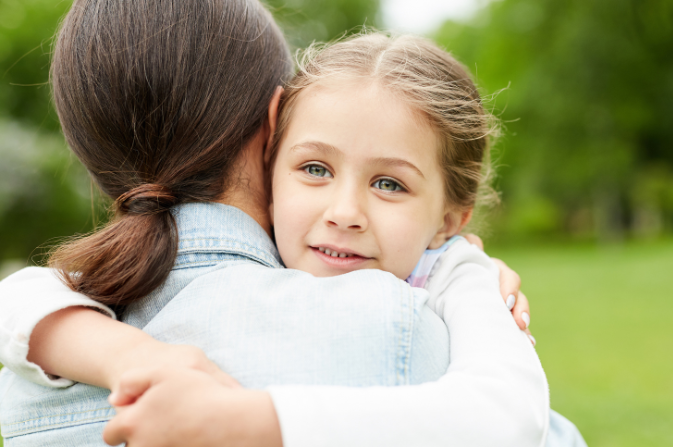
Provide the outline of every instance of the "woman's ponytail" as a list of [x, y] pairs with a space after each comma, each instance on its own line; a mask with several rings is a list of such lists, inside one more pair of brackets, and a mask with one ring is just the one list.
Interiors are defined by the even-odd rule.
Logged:
[[101, 303], [115, 307], [124, 306], [148, 294], [163, 283], [172, 269], [178, 249], [178, 237], [175, 222], [170, 210], [177, 202], [176, 198], [167, 188], [151, 184], [145, 184], [124, 193], [115, 202], [117, 217], [99, 231], [85, 237], [74, 240], [57, 248], [50, 258], [49, 266], [61, 272], [62, 279], [75, 291], [82, 293]]
[[247, 144], [262, 128], [273, 93], [292, 69], [290, 54], [281, 32], [258, 0], [156, 0], [134, 1], [102, 0], [76, 1], [63, 22], [54, 51], [51, 75], [55, 104], [67, 142], [105, 195], [115, 200], [115, 217], [108, 225], [89, 235], [71, 241], [53, 251], [49, 264], [60, 271], [64, 282], [76, 291], [108, 305], [125, 306], [155, 290], [166, 279], [174, 263], [178, 246], [178, 231], [170, 208], [181, 203], [218, 201], [239, 178], [231, 174]]

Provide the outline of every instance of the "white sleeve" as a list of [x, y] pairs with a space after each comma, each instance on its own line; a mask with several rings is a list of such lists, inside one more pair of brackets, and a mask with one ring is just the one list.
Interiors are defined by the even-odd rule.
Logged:
[[458, 243], [442, 256], [441, 265], [428, 286], [431, 297], [429, 305], [444, 318], [451, 335], [451, 362], [446, 374], [437, 381], [414, 386], [359, 388], [308, 386], [278, 386], [269, 388], [280, 421], [285, 447], [370, 447], [374, 446], [473, 447], [539, 447], [544, 445], [549, 419], [549, 399], [547, 382], [538, 358], [526, 335], [517, 327], [500, 296], [496, 267], [488, 257], [465, 241]]
[[81, 294], [74, 292], [58, 279], [53, 270], [45, 268], [29, 267], [14, 274], [0, 282], [0, 362], [19, 376], [43, 386], [60, 388], [72, 385], [72, 381], [47, 375], [39, 366], [27, 360], [30, 337], [34, 328], [42, 319], [59, 310], [75, 306], [84, 306], [96, 309], [115, 319], [115, 314], [111, 309]]

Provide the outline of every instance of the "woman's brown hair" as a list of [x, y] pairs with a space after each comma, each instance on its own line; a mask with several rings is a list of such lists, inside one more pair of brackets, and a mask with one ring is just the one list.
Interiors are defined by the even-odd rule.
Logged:
[[77, 0], [64, 20], [54, 52], [51, 74], [56, 109], [68, 144], [104, 193], [114, 200], [115, 218], [100, 230], [56, 248], [49, 265], [59, 270], [64, 281], [74, 290], [111, 306], [124, 306], [148, 294], [165, 281], [175, 261], [178, 244], [177, 228], [170, 207], [187, 202], [217, 201], [236, 179], [232, 172], [243, 148], [262, 127], [273, 92], [293, 67], [284, 38], [268, 12], [255, 0]]

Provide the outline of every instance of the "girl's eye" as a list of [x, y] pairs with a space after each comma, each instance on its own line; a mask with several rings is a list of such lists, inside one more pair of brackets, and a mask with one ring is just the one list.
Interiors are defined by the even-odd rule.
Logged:
[[309, 174], [318, 177], [328, 178], [333, 177], [331, 173], [324, 167], [320, 165], [309, 165], [303, 168]]
[[384, 178], [376, 181], [372, 186], [375, 188], [380, 189], [387, 192], [391, 192], [404, 191], [404, 188], [397, 182], [393, 180]]

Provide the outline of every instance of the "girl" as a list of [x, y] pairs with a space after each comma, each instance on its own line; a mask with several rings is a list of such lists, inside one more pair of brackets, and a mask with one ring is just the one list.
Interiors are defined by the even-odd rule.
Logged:
[[[418, 111], [394, 95], [386, 95], [385, 89], [378, 91], [375, 84], [370, 91], [361, 91], [357, 89], [352, 90], [355, 95], [378, 100], [380, 106], [378, 110], [382, 116], [387, 117], [392, 127], [382, 127], [383, 132], [373, 132], [391, 146], [390, 152], [380, 152], [369, 150], [365, 157], [364, 149], [370, 149], [369, 145], [376, 139], [365, 140], [365, 146], [360, 148], [353, 144], [347, 143], [356, 143], [365, 133], [361, 127], [344, 125], [342, 130], [347, 139], [341, 141], [325, 138], [326, 134], [320, 132], [320, 127], [317, 127], [315, 132], [303, 133], [298, 130], [293, 131], [293, 126], [283, 127], [284, 120], [280, 120], [280, 136], [276, 143], [277, 150], [271, 155], [275, 157], [275, 172], [273, 184], [273, 188], [277, 195], [274, 202], [273, 214], [277, 228], [277, 239], [281, 238], [282, 227], [294, 230], [294, 234], [287, 233], [292, 243], [280, 251], [285, 251], [289, 266], [301, 267], [305, 265], [307, 270], [311, 268], [309, 264], [317, 264], [309, 259], [309, 254], [314, 256], [325, 265], [319, 264], [316, 268], [321, 269], [328, 274], [342, 273], [362, 268], [379, 268], [386, 269], [400, 277], [406, 277], [411, 271], [424, 249], [430, 245], [440, 245], [446, 238], [460, 229], [469, 219], [469, 212], [470, 204], [462, 208], [460, 202], [452, 202], [452, 196], [444, 197], [442, 193], [436, 195], [436, 188], [439, 184], [440, 188], [447, 182], [447, 177], [437, 170], [435, 162], [438, 156], [444, 157], [448, 156], [441, 148], [446, 141], [441, 135], [441, 127], [439, 133], [434, 127], [423, 122], [424, 114], [417, 115]], [[343, 275], [332, 280], [318, 280], [312, 276], [304, 273], [288, 271], [267, 272], [268, 268], [259, 267], [259, 263], [278, 266], [277, 261], [274, 265], [273, 251], [263, 239], [259, 230], [264, 229], [263, 218], [261, 227], [254, 227], [254, 223], [240, 213], [233, 210], [204, 205], [184, 205], [174, 212], [177, 220], [177, 229], [180, 233], [181, 249], [178, 253], [175, 274], [170, 274], [168, 278], [158, 290], [155, 286], [165, 280], [161, 275], [149, 276], [146, 285], [137, 279], [144, 276], [119, 277], [115, 279], [112, 273], [118, 274], [119, 270], [108, 272], [100, 266], [111, 268], [124, 268], [128, 271], [128, 266], [117, 266], [109, 260], [122, 261], [124, 256], [128, 257], [126, 263], [130, 262], [145, 261], [147, 265], [136, 266], [143, 272], [150, 272], [162, 269], [158, 264], [163, 261], [156, 256], [148, 258], [132, 258], [122, 252], [115, 258], [111, 258], [107, 255], [102, 257], [92, 257], [91, 255], [116, 249], [114, 243], [115, 234], [123, 230], [123, 219], [114, 224], [103, 233], [92, 240], [81, 242], [77, 249], [66, 253], [57, 258], [63, 262], [62, 266], [65, 270], [67, 279], [72, 287], [97, 298], [101, 301], [105, 300], [112, 304], [129, 304], [130, 298], [137, 298], [140, 293], [147, 293], [144, 289], [137, 291], [143, 287], [157, 290], [143, 300], [136, 300], [128, 307], [126, 315], [127, 321], [133, 321], [139, 326], [145, 326], [151, 334], [153, 329], [139, 322], [146, 322], [154, 317], [157, 322], [156, 316], [160, 313], [164, 313], [164, 318], [176, 323], [180, 320], [181, 327], [194, 335], [194, 330], [208, 326], [193, 324], [194, 317], [209, 317], [208, 312], [195, 312], [191, 317], [184, 312], [189, 308], [179, 307], [189, 301], [189, 307], [198, 307], [198, 296], [202, 297], [213, 305], [217, 305], [207, 296], [218, 290], [225, 284], [227, 288], [227, 295], [239, 298], [246, 297], [242, 300], [246, 306], [245, 312], [249, 315], [254, 307], [255, 297], [260, 294], [259, 286], [263, 286], [264, 303], [269, 307], [276, 306], [273, 297], [269, 297], [270, 285], [274, 285], [281, 290], [293, 284], [302, 284], [308, 288], [313, 286], [320, 294], [320, 302], [313, 301], [314, 305], [325, 301], [332, 305], [339, 304], [329, 300], [331, 290], [340, 287], [344, 280], [351, 281], [356, 284], [357, 288], [342, 288], [339, 292], [349, 292], [338, 296], [339, 301], [346, 301], [350, 304], [349, 298], [355, 297], [360, 310], [365, 311], [370, 303], [380, 304], [387, 304], [378, 308], [382, 315], [392, 315], [386, 310], [391, 305], [375, 297], [377, 293], [371, 294], [372, 288], [367, 286], [368, 281], [374, 289], [382, 292], [379, 296], [386, 298], [401, 296], [395, 290], [400, 287], [399, 283], [391, 282], [386, 275], [382, 276], [372, 271], [367, 272], [361, 271], [356, 272], [352, 275]], [[495, 348], [489, 368], [483, 368], [479, 371], [494, 371], [492, 366], [502, 367], [498, 373], [500, 377], [507, 377], [511, 379], [504, 387], [500, 387], [498, 392], [489, 387], [489, 392], [482, 395], [487, 401], [489, 395], [504, 393], [499, 395], [497, 401], [501, 398], [509, 396], [507, 409], [516, 404], [519, 410], [515, 412], [516, 416], [506, 422], [504, 426], [508, 426], [508, 431], [513, 430], [514, 436], [510, 439], [518, 445], [537, 444], [544, 431], [538, 431], [544, 424], [540, 425], [540, 421], [547, 420], [543, 417], [539, 418], [540, 414], [531, 410], [535, 409], [546, 408], [544, 396], [544, 378], [541, 374], [536, 358], [532, 351], [522, 343], [521, 338], [512, 331], [514, 325], [510, 321], [505, 323], [502, 317], [502, 305], [496, 309], [491, 303], [492, 314], [482, 309], [484, 315], [491, 315], [498, 324], [493, 325], [501, 329], [497, 343], [490, 347], [491, 351]], [[117, 206], [122, 214], [126, 214], [135, 219], [162, 219], [166, 224], [166, 228], [156, 233], [145, 234], [154, 238], [155, 243], [166, 245], [164, 238], [170, 238], [174, 228], [171, 224], [170, 215], [166, 218], [166, 210], [179, 201], [176, 197], [176, 187], [160, 186], [156, 183], [145, 183], [126, 192], [118, 195]], [[100, 341], [105, 340], [97, 338], [103, 333], [115, 335], [118, 339], [113, 343], [108, 342], [98, 346], [99, 350], [98, 354], [94, 351], [94, 356], [84, 361], [83, 364], [93, 364], [94, 369], [80, 370], [81, 373], [95, 376], [100, 372], [98, 379], [91, 379], [95, 383], [102, 383], [115, 374], [106, 372], [120, 369], [114, 366], [109, 369], [100, 366], [106, 363], [104, 357], [110, 353], [100, 346], [109, 347], [117, 343], [129, 342], [135, 348], [144, 345], [129, 341], [134, 337], [142, 337], [126, 327], [122, 328], [115, 325], [110, 321], [100, 316], [101, 320], [96, 320], [97, 325], [100, 321], [101, 326], [89, 332], [85, 326], [78, 328], [89, 337], [85, 342]], [[325, 103], [334, 105], [335, 99], [334, 94], [340, 90], [330, 92], [330, 82], [325, 82], [313, 91], [308, 87], [302, 96], [315, 99], [311, 108], [311, 100], [306, 105], [299, 101], [293, 104], [289, 93], [283, 111], [285, 117], [293, 111], [301, 116], [314, 116], [320, 121], [325, 119], [324, 114], [321, 119], [316, 113], [324, 109]], [[218, 218], [225, 219], [230, 223], [238, 222], [240, 227], [249, 233], [256, 233], [255, 239], [248, 234], [248, 243], [243, 242], [242, 237], [225, 239], [220, 235], [219, 239], [212, 234], [204, 239], [204, 233], [191, 235], [200, 237], [190, 237], [190, 232], [195, 233], [202, 230], [202, 222], [208, 222], [211, 227], [218, 228]], [[297, 222], [283, 222], [281, 216], [287, 215], [288, 219], [292, 217], [292, 213], [311, 213], [315, 212], [306, 200], [315, 199], [313, 191], [317, 189], [323, 189], [318, 198], [331, 194], [331, 199], [326, 201], [329, 209], [322, 214], [323, 218], [320, 222], [322, 226], [315, 219], [306, 221], [302, 218], [303, 227], [296, 227]], [[495, 427], [492, 434], [474, 429], [474, 427], [468, 428], [460, 425], [454, 429], [438, 431], [444, 435], [438, 438], [434, 432], [429, 434], [430, 438], [440, 439], [442, 443], [448, 440], [461, 439], [460, 433], [467, 433], [476, 437], [493, 436], [502, 442], [503, 436]], [[422, 305], [428, 297], [415, 291], [409, 294], [410, 289], [401, 288], [402, 293], [411, 297], [412, 318], [416, 323], [423, 322], [423, 318], [429, 321]], [[170, 158], [161, 158], [161, 162], [175, 168], [178, 174], [176, 179], [166, 178], [165, 181], [172, 181], [178, 184], [191, 181], [190, 186], [195, 186], [203, 187], [203, 183], [194, 183], [194, 179], [202, 182], [202, 177], [194, 178], [184, 174], [194, 174], [194, 170], [190, 172], [189, 168], [178, 165]], [[297, 430], [292, 428], [292, 416], [284, 421], [283, 414], [284, 410], [278, 410], [278, 407], [283, 407], [283, 401], [289, 402], [282, 397], [283, 392], [279, 391], [274, 394], [274, 403], [280, 415], [283, 427], [283, 433], [292, 433], [296, 436], [303, 436], [307, 439], [317, 435], [309, 430], [303, 430], [303, 434], [299, 435]], [[24, 421], [14, 422], [10, 419], [8, 426], [19, 426], [25, 428], [28, 422], [34, 427], [27, 432], [18, 432], [22, 434], [31, 433], [36, 436], [43, 436], [46, 425], [40, 425], [43, 420], [49, 419], [49, 415]], [[470, 193], [470, 186], [479, 184], [474, 177], [474, 172], [479, 172], [479, 168], [466, 160], [466, 166], [461, 166], [459, 162], [452, 168], [456, 171], [464, 170], [469, 174], [465, 176], [467, 184], [466, 190]], [[485, 289], [476, 288], [477, 292], [485, 292], [484, 295], [488, 295], [485, 302], [492, 303], [493, 291], [497, 294], [497, 286], [493, 288], [494, 281], [492, 277], [485, 280], [483, 274], [475, 276], [483, 282]], [[270, 109], [270, 126], [261, 134], [255, 134], [249, 137], [250, 144], [254, 143], [253, 147], [259, 147], [259, 143], [264, 141], [263, 134], [273, 134], [274, 109], [273, 105]], [[75, 414], [85, 414], [88, 422], [92, 422], [92, 415], [96, 410], [87, 410], [69, 414], [69, 428], [78, 430], [82, 425], [82, 420], [77, 420], [79, 416], [71, 416]], [[219, 256], [213, 257], [213, 241], [234, 240], [235, 246], [239, 247], [237, 252], [230, 245], [227, 252], [220, 252]], [[119, 174], [119, 172], [100, 171], [89, 166], [92, 172], [100, 177], [98, 179], [105, 190], [108, 180]], [[105, 309], [99, 305], [86, 301], [79, 297], [68, 296], [58, 305], [62, 308], [65, 301], [67, 305], [80, 303]], [[269, 403], [266, 393], [247, 392], [252, 394], [247, 394], [261, 406], [267, 408]], [[460, 309], [454, 305], [447, 305], [446, 299], [440, 300], [436, 296], [434, 301], [440, 308], [446, 305], [446, 309], [452, 309], [456, 311], [451, 316], [451, 320], [458, 317]], [[255, 198], [255, 194], [250, 194], [250, 188], [254, 192], [262, 194], [263, 190], [255, 189], [255, 176], [243, 177], [248, 183], [248, 198]], [[267, 435], [276, 433], [272, 427], [265, 426], [261, 428], [256, 426], [257, 430], [251, 430], [251, 436]], [[443, 382], [444, 386], [449, 383], [448, 388], [455, 392], [456, 385], [460, 383], [459, 374], [454, 374]], [[400, 405], [404, 408], [404, 402], [408, 402], [413, 390], [410, 389], [401, 394], [395, 392], [394, 400], [401, 400]], [[469, 392], [461, 398], [461, 393], [456, 392], [456, 403], [467, 403], [471, 398], [474, 403], [475, 394]], [[367, 191], [363, 193], [362, 180], [371, 175], [371, 171], [379, 171], [373, 183], [367, 183]], [[469, 328], [462, 332], [459, 324], [453, 326], [457, 329], [451, 333], [456, 338], [465, 340], [465, 335], [469, 334]], [[414, 367], [403, 368], [403, 374], [397, 373], [397, 377], [402, 377], [402, 381], [397, 384], [409, 383], [413, 381], [407, 371]], [[452, 410], [460, 407], [464, 412], [468, 407], [450, 403], [448, 413], [444, 411], [443, 416], [450, 415], [458, 417], [460, 413], [456, 413]], [[106, 420], [111, 414], [104, 409], [100, 409], [99, 413], [93, 417], [94, 421]], [[242, 173], [261, 158], [251, 157], [253, 158], [240, 160], [246, 162], [242, 164]], [[374, 214], [379, 216], [380, 211], [396, 220], [392, 222], [387, 222], [380, 219], [374, 219]], [[363, 442], [361, 436], [357, 435], [354, 443], [349, 442], [348, 439], [336, 440], [341, 444], [357, 445], [358, 442]], [[71, 145], [76, 146], [81, 143], [66, 129], [66, 134]], [[392, 433], [387, 431], [385, 435], [391, 439], [404, 442], [393, 429]], [[463, 352], [466, 344], [463, 340], [462, 349], [456, 349], [462, 345], [451, 342], [455, 354]], [[65, 374], [59, 371], [59, 367], [51, 368], [46, 369], [61, 375], [76, 378], [77, 374]], [[292, 194], [298, 194], [303, 191], [303, 195], [296, 195], [300, 202], [293, 205], [287, 195]], [[474, 263], [480, 272], [487, 272], [488, 268], [484, 267], [483, 262], [488, 262], [483, 260]], [[227, 315], [244, 315], [229, 307], [233, 302], [227, 302]], [[397, 133], [393, 133], [394, 139], [386, 139], [382, 137], [392, 130], [399, 127], [401, 131]], [[424, 365], [421, 375], [428, 376], [432, 371], [432, 365]], [[20, 436], [10, 430], [14, 435], [11, 440], [19, 446], [24, 436]], [[250, 261], [242, 262], [243, 252], [249, 259], [254, 258], [258, 264], [252, 267]], [[412, 333], [437, 335], [437, 332], [416, 330], [414, 325]], [[376, 169], [369, 170], [365, 169], [352, 169], [364, 163], [372, 166]], [[441, 343], [441, 337], [435, 337], [439, 342], [434, 344], [430, 343], [421, 346], [429, 347], [436, 346], [444, 347]], [[296, 413], [297, 407], [285, 406], [287, 414]], [[200, 268], [207, 270], [199, 272], [184, 272], [179, 269], [193, 269]], [[141, 176], [147, 174], [131, 164], [132, 172], [137, 172]], [[338, 101], [347, 103], [354, 98], [351, 94], [350, 98], [339, 97]], [[454, 363], [460, 363], [460, 358], [464, 361], [470, 357], [454, 356]], [[39, 291], [39, 287], [33, 286], [32, 290], [28, 290], [34, 297]], [[41, 348], [33, 346], [31, 339], [31, 353], [40, 352]], [[333, 439], [329, 435], [323, 432], [318, 439]], [[232, 194], [226, 198], [228, 203], [238, 203], [231, 197], [237, 194]], [[60, 326], [66, 326], [75, 320], [62, 320]], [[384, 126], [382, 121], [373, 121], [368, 123], [377, 126]], [[471, 389], [470, 382], [463, 381], [462, 385], [467, 390]], [[164, 312], [177, 312], [172, 319], [168, 318]], [[297, 390], [292, 393], [294, 399], [301, 394], [302, 390]], [[512, 364], [512, 358], [516, 358], [520, 361], [513, 369]], [[409, 415], [404, 414], [402, 418], [408, 427]], [[317, 414], [309, 406], [302, 411], [311, 411], [315, 418]], [[361, 395], [362, 403], [370, 400], [369, 396]], [[253, 419], [260, 420], [260, 411], [256, 411]], [[367, 293], [363, 294], [357, 291], [363, 287], [367, 288]], [[286, 444], [291, 445], [296, 439], [285, 439]], [[77, 115], [74, 119], [88, 119], [88, 116]], [[52, 282], [48, 287], [53, 291], [58, 290]], [[464, 100], [463, 104], [471, 102], [478, 104], [478, 100]], [[77, 360], [67, 359], [70, 365], [77, 364]], [[405, 259], [408, 254], [415, 258], [412, 262]], [[482, 351], [476, 350], [478, 354], [483, 355], [485, 347], [480, 345]], [[365, 337], [353, 337], [359, 341], [369, 340]], [[357, 152], [350, 151], [348, 146], [356, 146]], [[93, 318], [96, 314], [87, 313], [86, 319]], [[407, 349], [407, 361], [412, 362], [414, 357], [410, 357]], [[416, 220], [420, 213], [425, 213], [422, 220]], [[218, 364], [229, 364], [220, 357]], [[243, 285], [254, 290], [252, 292], [242, 289]], [[447, 314], [438, 308], [438, 312], [446, 318]], [[54, 353], [55, 350], [46, 348], [45, 353]], [[2, 417], [3, 424], [8, 424], [8, 418]], [[93, 248], [89, 251], [82, 250], [87, 245]], [[132, 337], [120, 338], [119, 333], [123, 337], [132, 332]], [[122, 183], [115, 180], [113, 184], [121, 187]], [[455, 279], [451, 270], [446, 276]], [[427, 398], [416, 392], [423, 401], [427, 401]], [[206, 252], [212, 255], [204, 258], [201, 254]], [[370, 328], [376, 320], [372, 319], [368, 322]], [[376, 197], [367, 196], [367, 194], [383, 194]], [[487, 423], [492, 423], [494, 419], [486, 417]], [[344, 79], [333, 79], [339, 81], [349, 81], [348, 76]], [[372, 213], [370, 206], [376, 207], [376, 213]], [[68, 25], [73, 25], [67, 21], [64, 30], [68, 30]], [[88, 160], [89, 165], [100, 160]], [[300, 300], [301, 307], [306, 306], [306, 302]], [[447, 323], [452, 330], [452, 322], [447, 319]], [[423, 421], [427, 421], [425, 415], [419, 415]], [[459, 77], [455, 82], [460, 85], [462, 79]], [[480, 411], [487, 409], [488, 405], [480, 407]], [[383, 203], [375, 203], [375, 198], [380, 199]], [[484, 329], [483, 324], [476, 323], [479, 328]], [[263, 345], [255, 343], [256, 347], [262, 349]], [[355, 430], [354, 433], [363, 434], [362, 430]], [[8, 374], [3, 374], [3, 378], [6, 382]], [[148, 163], [153, 163], [153, 159], [149, 156]], [[190, 339], [189, 333], [180, 335], [187, 335], [185, 339]], [[209, 351], [209, 354], [217, 353], [217, 350]], [[123, 360], [112, 362], [125, 364]], [[334, 426], [342, 427], [342, 421]], [[170, 300], [170, 304], [163, 306], [160, 306]], [[250, 245], [250, 240], [255, 240], [255, 244]], [[107, 332], [107, 327], [112, 327], [111, 332]], [[258, 374], [258, 383], [263, 381]], [[419, 410], [414, 405], [414, 414]], [[497, 411], [498, 416], [502, 416], [503, 412]], [[316, 206], [320, 207], [320, 202], [315, 201]], [[46, 366], [49, 361], [39, 363]], [[234, 191], [241, 197], [240, 190]], [[104, 82], [105, 78], [101, 81], [99, 76], [97, 82]], [[482, 150], [486, 147], [482, 140]], [[132, 283], [135, 287], [129, 287], [128, 283]], [[53, 340], [63, 340], [57, 336]], [[3, 406], [8, 402], [3, 398]], [[523, 431], [511, 427], [521, 427]], [[82, 317], [81, 311], [76, 318]], [[111, 64], [113, 70], [119, 70]], [[341, 180], [342, 176], [346, 178], [345, 182]], [[232, 249], [236, 256], [232, 258]], [[28, 351], [26, 344], [24, 355]], [[79, 353], [79, 347], [73, 351]], [[132, 349], [127, 352], [139, 352]], [[378, 348], [370, 352], [379, 352]], [[440, 352], [446, 352], [446, 349], [440, 349]], [[16, 386], [10, 392], [16, 392]], [[521, 395], [527, 396], [521, 401]], [[7, 430], [3, 428], [3, 433], [7, 434]], [[361, 113], [360, 119], [366, 118]], [[358, 152], [363, 148], [363, 155]], [[369, 303], [363, 298], [370, 298]], [[232, 326], [236, 321], [229, 321]], [[529, 427], [536, 427], [532, 432]], [[340, 436], [349, 437], [348, 433]], [[359, 327], [350, 325], [351, 329]], [[298, 121], [295, 116], [292, 122]], [[188, 196], [183, 190], [181, 194]], [[398, 194], [403, 190], [406, 194]], [[453, 160], [461, 161], [460, 157]], [[302, 424], [307, 420], [303, 417]], [[161, 213], [160, 217], [152, 217], [157, 215]], [[137, 250], [137, 247], [132, 247], [132, 250]], [[21, 294], [26, 294], [25, 288]], [[276, 379], [279, 374], [273, 374]], [[376, 432], [375, 428], [369, 432]], [[44, 281], [49, 282], [46, 276]], [[286, 322], [290, 319], [281, 319]], [[29, 326], [28, 332], [33, 329]], [[102, 275], [106, 281], [101, 280]], [[87, 141], [83, 136], [82, 141]], [[418, 325], [423, 329], [423, 324]], [[435, 150], [427, 150], [431, 147]], [[70, 274], [75, 271], [78, 274]], [[475, 367], [474, 362], [470, 366]], [[308, 402], [304, 398], [303, 403]], [[335, 250], [338, 255], [334, 256]], [[34, 275], [43, 274], [38, 272]], [[399, 204], [397, 208], [392, 207]], [[144, 242], [142, 238], [138, 241]], [[158, 330], [157, 334], [163, 332]], [[308, 396], [310, 392], [303, 395]], [[191, 17], [189, 14], [184, 17]], [[332, 419], [329, 416], [326, 420]], [[54, 81], [58, 83], [58, 78]], [[67, 123], [63, 123], [66, 128]], [[103, 136], [104, 140], [108, 136]], [[65, 345], [61, 344], [61, 349]], [[101, 368], [97, 372], [96, 368]], [[431, 394], [436, 395], [436, 391]], [[321, 400], [321, 396], [316, 396]], [[397, 141], [398, 136], [401, 140]], [[285, 174], [288, 178], [284, 179]], [[521, 403], [515, 404], [514, 401]], [[57, 89], [57, 97], [59, 93]]]

